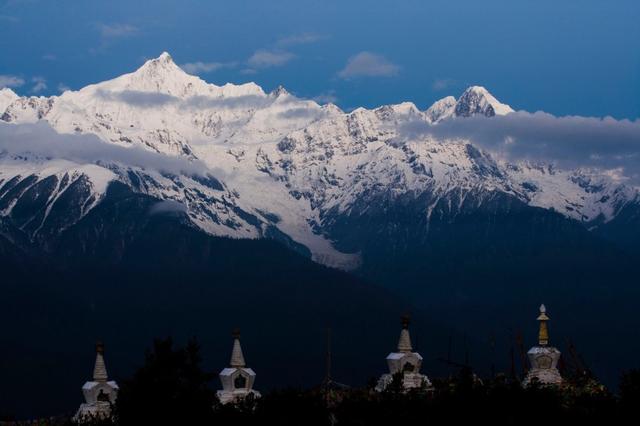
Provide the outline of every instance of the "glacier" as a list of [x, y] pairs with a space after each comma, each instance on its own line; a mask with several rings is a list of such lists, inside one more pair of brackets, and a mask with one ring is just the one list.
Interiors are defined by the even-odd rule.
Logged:
[[[435, 126], [447, 120], [463, 120], [470, 116], [492, 117], [514, 113], [511, 107], [498, 101], [485, 87], [470, 86], [458, 99], [448, 95], [423, 111], [411, 102], [345, 112], [336, 105], [298, 98], [280, 87], [268, 93], [254, 83], [214, 85], [181, 70], [166, 52], [129, 74], [53, 97], [20, 97], [8, 89], [0, 90], [0, 216], [20, 217], [19, 226], [35, 240], [45, 232], [60, 232], [88, 213], [102, 199], [110, 182], [119, 181], [136, 191], [181, 204], [192, 223], [211, 235], [235, 238], [286, 238], [307, 249], [315, 262], [346, 270], [357, 269], [361, 260], [358, 250], [344, 251], [330, 228], [343, 215], [366, 215], [367, 209], [382, 198], [391, 201], [408, 197], [426, 200], [421, 209], [428, 222], [436, 205], [447, 204], [450, 215], [460, 212], [469, 193], [477, 204], [499, 191], [532, 206], [552, 210], [592, 228], [615, 218], [626, 206], [640, 204], [639, 191], [599, 171], [583, 169], [566, 170], [547, 163], [504, 160], [464, 139], [418, 135], [407, 138], [400, 130], [404, 124], [417, 121]], [[66, 192], [82, 187], [76, 209], [65, 223], [48, 223], [50, 213]], [[119, 150], [108, 155], [100, 150], [79, 153], [98, 142]], [[32, 212], [18, 211], [25, 198], [39, 207]], [[66, 140], [73, 141], [68, 149], [54, 149]], [[174, 159], [171, 167], [162, 157]], [[31, 137], [41, 143], [25, 143]]]

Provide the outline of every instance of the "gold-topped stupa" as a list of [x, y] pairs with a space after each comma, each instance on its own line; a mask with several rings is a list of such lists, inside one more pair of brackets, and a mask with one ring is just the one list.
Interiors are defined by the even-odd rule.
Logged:
[[549, 341], [548, 321], [551, 319], [547, 316], [545, 304], [542, 304], [539, 309], [540, 313], [537, 319], [539, 322], [538, 345], [531, 348], [527, 353], [531, 366], [531, 368], [527, 374], [523, 383], [524, 386], [529, 386], [535, 383], [543, 385], [558, 385], [562, 383], [562, 378], [557, 368], [557, 365], [561, 354], [559, 350], [549, 345]]

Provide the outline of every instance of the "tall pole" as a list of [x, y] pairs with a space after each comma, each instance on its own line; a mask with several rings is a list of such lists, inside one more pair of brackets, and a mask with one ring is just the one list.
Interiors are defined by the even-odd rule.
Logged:
[[327, 342], [326, 343], [326, 370], [325, 385], [327, 385], [328, 386], [331, 382], [331, 330], [328, 326], [326, 333]]

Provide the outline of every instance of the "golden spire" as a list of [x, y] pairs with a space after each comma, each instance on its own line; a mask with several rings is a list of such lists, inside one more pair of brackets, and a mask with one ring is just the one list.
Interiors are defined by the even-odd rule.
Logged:
[[549, 317], [546, 314], [546, 308], [543, 303], [540, 307], [540, 314], [537, 319], [540, 322], [539, 327], [539, 336], [538, 338], [540, 346], [547, 346], [549, 342], [549, 336], [548, 332], [547, 321], [549, 321]]

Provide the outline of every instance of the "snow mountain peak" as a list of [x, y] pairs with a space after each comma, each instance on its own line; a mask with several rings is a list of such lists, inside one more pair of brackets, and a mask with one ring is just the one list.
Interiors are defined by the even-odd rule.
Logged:
[[[459, 120], [474, 116], [489, 117], [514, 112], [481, 86], [470, 87], [457, 99], [451, 96], [439, 100], [423, 113], [412, 102], [344, 112], [332, 104], [322, 105], [290, 95], [281, 85], [267, 95], [256, 83], [215, 85], [184, 72], [166, 52], [129, 74], [50, 98], [20, 98], [9, 90], [0, 91], [0, 99], [10, 103], [5, 110], [0, 103], [0, 121], [19, 124], [44, 121], [58, 133], [95, 135], [106, 143], [125, 148], [135, 147], [153, 153], [149, 168], [130, 163], [120, 154], [110, 162], [96, 153], [96, 158], [25, 159], [0, 155], [0, 183], [29, 180], [12, 193], [0, 215], [10, 215], [23, 192], [26, 202], [44, 186], [56, 189], [42, 201], [50, 211], [63, 190], [76, 181], [83, 199], [76, 220], [99, 202], [109, 182], [115, 179], [137, 192], [183, 204], [191, 221], [209, 234], [239, 238], [278, 237], [324, 264], [347, 269], [357, 267], [361, 259], [357, 247], [340, 240], [340, 229], [347, 229], [345, 220], [371, 214], [370, 206], [411, 200], [428, 223], [479, 206], [498, 193], [531, 206], [553, 210], [589, 225], [597, 219], [612, 220], [628, 203], [637, 203], [638, 193], [609, 180], [570, 170], [556, 170], [524, 162], [508, 164], [474, 147], [472, 141], [416, 136], [401, 141], [401, 126], [421, 120], [434, 125], [446, 119]], [[169, 164], [189, 164], [188, 170], [205, 168], [208, 176], [156, 171], [157, 153], [170, 157]], [[40, 230], [48, 219], [34, 218]], [[133, 156], [145, 157], [140, 151], [131, 151]], [[0, 123], [0, 130], [8, 128], [9, 124]]]
[[159, 57], [154, 60], [168, 62], [173, 62], [173, 60], [171, 56], [167, 51], [163, 51]]
[[159, 74], [166, 73], [180, 73], [187, 74], [179, 66], [175, 64], [170, 54], [164, 51], [159, 57], [147, 60], [138, 70], [137, 72], [146, 72]]
[[19, 98], [19, 96], [9, 88], [0, 88], [0, 117], [4, 111], [8, 106]]
[[272, 96], [277, 98], [277, 97], [290, 95], [290, 94], [286, 89], [284, 86], [280, 85], [270, 93]]
[[496, 115], [505, 115], [514, 111], [510, 106], [500, 102], [485, 88], [481, 86], [471, 86], [461, 95], [456, 104], [454, 112], [456, 117], [467, 117], [475, 115], [482, 115], [488, 117], [492, 117]]
[[427, 119], [432, 123], [436, 123], [446, 118], [453, 116], [455, 109], [457, 101], [455, 97], [451, 96], [448, 96], [444, 98], [437, 101], [429, 108], [425, 112]]
[[199, 78], [188, 74], [175, 64], [171, 56], [167, 52], [163, 52], [159, 57], [147, 61], [133, 73], [125, 75], [112, 81], [113, 82], [119, 81], [124, 84], [116, 84], [114, 89], [127, 90], [133, 90], [147, 92], [157, 92], [179, 97], [183, 97], [192, 94], [194, 88], [202, 89], [209, 85]]

